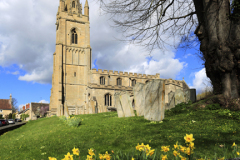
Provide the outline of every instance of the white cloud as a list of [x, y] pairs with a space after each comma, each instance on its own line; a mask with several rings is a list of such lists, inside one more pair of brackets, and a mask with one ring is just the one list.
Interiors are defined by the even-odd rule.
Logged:
[[20, 104], [22, 105], [19, 105], [18, 109], [19, 107], [19, 111], [24, 105], [25, 107], [25, 104]]
[[12, 72], [8, 71], [7, 70], [7, 74], [9, 74], [18, 75], [19, 73], [19, 71]]
[[188, 86], [191, 88], [195, 88], [197, 91], [197, 93], [203, 92], [205, 89], [206, 87], [208, 91], [209, 90], [211, 89], [211, 85], [210, 80], [206, 75], [206, 72], [204, 67], [203, 69], [202, 69], [199, 71], [194, 73], [195, 75], [195, 77], [193, 81], [193, 86]]
[[[35, 71], [35, 70], [29, 74], [25, 74], [24, 76], [19, 76], [18, 80], [19, 79], [20, 80], [27, 81], [31, 81], [41, 83], [46, 83], [44, 84], [51, 82], [51, 76], [52, 76], [50, 71], [48, 70], [50, 69], [45, 68], [47, 69], [44, 69], [40, 71]], [[51, 67], [50, 67], [51, 69], [53, 68]]]
[[44, 100], [40, 100], [39, 103], [50, 103], [48, 101]]

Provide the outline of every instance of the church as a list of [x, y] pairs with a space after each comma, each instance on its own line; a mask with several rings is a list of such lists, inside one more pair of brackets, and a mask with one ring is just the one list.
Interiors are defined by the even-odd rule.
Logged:
[[[53, 56], [53, 65], [52, 84], [49, 109], [49, 115], [55, 115], [59, 116], [64, 115], [64, 111], [71, 115], [74, 114], [92, 114], [96, 113], [107, 112], [115, 108], [115, 104], [114, 93], [124, 91], [131, 93], [132, 102], [134, 107], [133, 88], [136, 83], [146, 83], [154, 79], [161, 79], [159, 72], [154, 75], [150, 75], [118, 71], [97, 69], [92, 69], [92, 49], [90, 45], [90, 35], [89, 8], [88, 1], [86, 0], [84, 7], [84, 15], [82, 12], [83, 5], [78, 0], [60, 0], [56, 20], [56, 47]], [[169, 79], [165, 81], [165, 102], [168, 103], [168, 93], [177, 89], [189, 89], [189, 88], [185, 81]]]

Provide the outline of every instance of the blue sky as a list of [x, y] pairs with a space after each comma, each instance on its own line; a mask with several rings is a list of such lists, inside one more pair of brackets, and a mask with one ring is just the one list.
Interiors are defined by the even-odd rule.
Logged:
[[[50, 103], [52, 71], [53, 67], [53, 54], [55, 51], [56, 29], [55, 23], [59, 0], [51, 0], [51, 4], [48, 0], [1, 0], [0, 3], [0, 90], [0, 99], [8, 99], [10, 94], [19, 101], [17, 105], [21, 107], [27, 103], [34, 102], [41, 102]], [[169, 49], [165, 51], [165, 55], [161, 50], [156, 50], [151, 53], [152, 57], [148, 58], [148, 52], [139, 46], [134, 45], [121, 42], [114, 39], [123, 36], [110, 26], [111, 22], [108, 16], [103, 14], [97, 3], [93, 0], [89, 0], [90, 12], [90, 42], [92, 49], [92, 68], [128, 72], [147, 74], [154, 75], [160, 72], [160, 78], [171, 78], [177, 80], [182, 80], [182, 77], [186, 81], [190, 88], [196, 88], [198, 93], [206, 86], [211, 87], [209, 80], [206, 76], [204, 65], [202, 65], [203, 61], [195, 55], [200, 46], [185, 51], [182, 49]], [[177, 41], [170, 38], [169, 44]], [[84, 7], [85, 1], [81, 1]]]

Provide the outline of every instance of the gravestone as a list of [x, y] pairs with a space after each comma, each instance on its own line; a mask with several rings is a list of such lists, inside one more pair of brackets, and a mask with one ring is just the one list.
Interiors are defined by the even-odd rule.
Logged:
[[138, 116], [144, 116], [144, 112], [145, 100], [144, 88], [144, 84], [142, 83], [135, 83], [137, 84], [133, 87], [134, 101], [135, 108], [137, 115]]
[[192, 103], [196, 102], [196, 89], [190, 89], [190, 99], [192, 102]]
[[178, 89], [175, 91], [175, 105], [179, 104], [180, 103], [185, 102], [184, 92], [182, 90]]
[[165, 80], [154, 79], [146, 84], [144, 88], [145, 90], [145, 100], [144, 117], [145, 119], [153, 121], [161, 121], [164, 119], [165, 103]]
[[119, 97], [120, 99], [121, 104], [123, 111], [125, 117], [130, 117], [135, 116], [133, 109], [132, 104], [129, 93], [127, 92], [122, 92]]
[[168, 93], [168, 103], [167, 110], [171, 110], [170, 109], [175, 107], [175, 93], [171, 91], [171, 92]]
[[118, 117], [124, 117], [124, 114], [123, 109], [121, 105], [120, 98], [120, 94], [121, 93], [117, 92], [114, 94], [115, 102], [115, 106], [117, 109]]
[[188, 89], [187, 89], [183, 90], [183, 92], [185, 101], [184, 102], [188, 103], [188, 102], [190, 99], [190, 90]]

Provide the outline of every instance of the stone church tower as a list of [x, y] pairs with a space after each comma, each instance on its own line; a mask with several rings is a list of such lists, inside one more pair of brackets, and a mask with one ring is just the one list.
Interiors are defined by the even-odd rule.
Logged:
[[[131, 101], [134, 107], [133, 88], [137, 82], [144, 84], [154, 79], [161, 79], [159, 72], [155, 75], [138, 74], [136, 73], [108, 70], [97, 69], [92, 69], [91, 63], [92, 53], [90, 45], [90, 34], [89, 11], [88, 1], [86, 0], [84, 7], [84, 14], [82, 14], [82, 4], [80, 4], [79, 0], [60, 0], [60, 4], [58, 8], [56, 23], [56, 47], [55, 52], [53, 55], [53, 65], [52, 84], [49, 111], [49, 115], [55, 115], [60, 116], [66, 113], [71, 114], [90, 114], [106, 112], [116, 108], [114, 96], [117, 92], [129, 92], [131, 96]], [[170, 79], [165, 81], [165, 102], [168, 103], [168, 93], [173, 92], [177, 89], [185, 90], [189, 88], [185, 81], [173, 80]]]
[[85, 104], [84, 100], [85, 98], [86, 90], [88, 79], [89, 72], [91, 68], [91, 58], [90, 35], [89, 10], [88, 2], [86, 0], [84, 8], [84, 16], [82, 13], [82, 4], [80, 4], [79, 0], [60, 0], [60, 5], [58, 8], [56, 24], [56, 47], [55, 52], [53, 55], [53, 66], [52, 85], [50, 101], [50, 111], [56, 112], [58, 106], [63, 105], [67, 103], [67, 105], [77, 105], [77, 106]]

